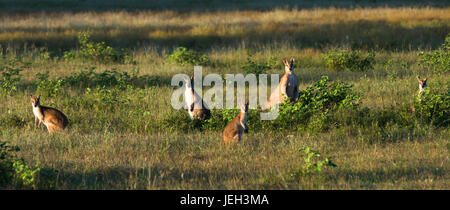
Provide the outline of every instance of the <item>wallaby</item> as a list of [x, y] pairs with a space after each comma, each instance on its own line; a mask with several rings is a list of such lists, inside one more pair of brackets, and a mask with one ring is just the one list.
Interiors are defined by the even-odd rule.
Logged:
[[422, 80], [417, 74], [417, 79], [419, 83], [419, 88], [418, 97], [420, 97], [420, 96], [424, 90], [425, 87], [426, 89], [427, 83], [427, 78], [426, 78]]
[[248, 133], [247, 121], [248, 113], [248, 107], [249, 103], [248, 102], [243, 106], [241, 105], [240, 113], [232, 120], [228, 123], [223, 132], [223, 139], [225, 143], [239, 143], [241, 140], [242, 136], [244, 132]]
[[47, 128], [49, 133], [52, 133], [56, 131], [60, 131], [66, 128], [69, 122], [68, 121], [67, 117], [60, 111], [54, 108], [42, 106], [40, 104], [40, 95], [36, 98], [35, 98], [31, 95], [30, 94], [33, 110], [33, 111], [35, 118], [35, 126], [39, 128], [42, 122]]
[[297, 101], [299, 96], [299, 92], [298, 79], [294, 71], [294, 58], [291, 58], [290, 62], [289, 63], [286, 59], [282, 59], [285, 66], [285, 73], [280, 80], [280, 82], [276, 89], [272, 92], [270, 97], [268, 101], [266, 103], [263, 108], [265, 109], [269, 109], [275, 104], [282, 103], [285, 99], [285, 97], [289, 97], [291, 101]]
[[194, 89], [194, 79], [192, 76], [190, 79], [186, 79], [185, 81], [186, 85], [185, 95], [185, 99], [189, 114], [191, 118], [191, 119], [195, 119], [206, 120], [210, 118], [211, 114], [209, 109], [207, 105], [202, 99], [196, 92]]
[[[419, 83], [419, 88], [417, 97], [420, 101], [420, 97], [423, 92], [424, 92], [424, 88], [428, 87], [427, 86], [427, 80], [428, 80], [427, 78], [423, 79], [422, 78], [421, 80], [419, 75], [417, 75], [417, 79]], [[414, 105], [411, 105], [411, 111], [415, 112], [415, 108]]]

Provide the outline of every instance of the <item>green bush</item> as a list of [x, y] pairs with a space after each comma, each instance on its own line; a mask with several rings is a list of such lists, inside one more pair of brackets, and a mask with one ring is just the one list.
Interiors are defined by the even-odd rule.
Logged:
[[126, 89], [127, 85], [131, 82], [132, 78], [127, 72], [120, 73], [116, 71], [110, 70], [105, 70], [100, 73], [95, 73], [94, 71], [96, 67], [92, 67], [88, 70], [85, 70], [66, 77], [62, 79], [65, 84], [82, 88], [91, 87], [99, 87], [97, 86], [103, 87], [103, 86], [107, 87], [111, 87], [118, 86], [120, 90]]
[[192, 50], [187, 50], [187, 48], [183, 47], [177, 47], [172, 53], [172, 54], [167, 55], [167, 61], [170, 63], [174, 63], [182, 65], [200, 65], [204, 66], [208, 65], [209, 61], [208, 57]]
[[360, 51], [342, 50], [333, 49], [328, 51], [328, 52], [322, 55], [326, 62], [326, 65], [331, 69], [338, 70], [361, 71], [366, 71], [374, 68], [373, 67], [375, 62], [374, 57], [375, 57], [374, 53], [369, 53], [365, 56], [361, 55]]
[[14, 171], [13, 164], [14, 162], [17, 158], [16, 152], [20, 150], [19, 148], [14, 146], [10, 146], [7, 142], [1, 141], [0, 142], [0, 188], [3, 188], [10, 185], [13, 181], [14, 177]]
[[331, 158], [327, 157], [328, 158], [322, 158], [320, 152], [312, 150], [308, 147], [304, 147], [306, 148], [299, 148], [298, 151], [302, 153], [303, 163], [300, 168], [300, 169], [292, 173], [291, 172], [291, 176], [296, 177], [300, 177], [306, 175], [310, 175], [316, 173], [320, 173], [322, 170], [323, 166], [337, 167], [337, 165], [332, 162]]
[[63, 56], [65, 60], [82, 59], [92, 60], [105, 63], [112, 62], [118, 62], [122, 63], [127, 61], [130, 57], [127, 52], [123, 49], [121, 50], [117, 50], [108, 45], [104, 42], [94, 42], [90, 40], [90, 32], [80, 32], [78, 35], [78, 40], [81, 48], [77, 51], [72, 50], [64, 52]]
[[48, 79], [49, 75], [49, 74], [48, 70], [47, 72], [42, 74], [37, 72], [36, 77], [37, 77], [39, 81], [37, 83], [37, 92], [42, 95], [48, 97], [55, 97], [60, 94], [61, 90], [62, 90], [63, 80], [59, 79], [55, 80]]
[[0, 79], [0, 89], [2, 93], [7, 94], [11, 94], [11, 93], [16, 91], [19, 83], [21, 79], [20, 73], [22, 70], [24, 66], [16, 59], [9, 59], [2, 62], [0, 64], [0, 69], [2, 77]]
[[294, 128], [301, 129], [309, 125], [309, 129], [316, 130], [325, 130], [331, 122], [329, 120], [329, 114], [343, 108], [350, 108], [358, 105], [359, 95], [352, 91], [352, 85], [340, 82], [335, 82], [331, 83], [327, 76], [323, 76], [321, 79], [306, 89], [299, 92], [299, 98], [297, 102], [291, 102], [287, 99], [279, 105], [279, 113], [278, 117], [270, 122], [275, 128], [282, 129]]
[[267, 60], [262, 62], [258, 62], [255, 60], [254, 60], [252, 56], [249, 56], [247, 59], [247, 63], [240, 67], [246, 71], [246, 74], [255, 74], [257, 78], [259, 74], [263, 74], [267, 72], [267, 70], [273, 69], [276, 65], [277, 60], [273, 57], [271, 57]]
[[419, 98], [416, 99], [414, 104], [415, 110], [415, 115], [420, 122], [425, 123], [429, 123], [437, 127], [447, 127], [450, 122], [450, 90], [448, 89], [445, 94], [431, 92], [430, 90], [426, 90], [421, 94]]
[[450, 32], [446, 37], [445, 42], [442, 44], [441, 48], [434, 51], [430, 53], [419, 53], [420, 58], [418, 59], [418, 63], [421, 65], [438, 73], [444, 73], [449, 72], [450, 68]]

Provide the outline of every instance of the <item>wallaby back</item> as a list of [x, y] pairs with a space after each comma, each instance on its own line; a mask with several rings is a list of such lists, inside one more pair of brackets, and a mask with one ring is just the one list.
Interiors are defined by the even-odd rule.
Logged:
[[246, 106], [241, 107], [241, 112], [232, 120], [228, 123], [223, 132], [223, 141], [226, 143], [239, 143], [241, 140], [242, 136], [244, 132], [248, 132], [247, 122], [248, 108], [248, 102], [244, 105]]

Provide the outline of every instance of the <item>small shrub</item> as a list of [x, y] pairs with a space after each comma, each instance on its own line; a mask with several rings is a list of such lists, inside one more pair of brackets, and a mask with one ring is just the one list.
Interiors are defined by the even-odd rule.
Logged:
[[100, 86], [111, 87], [118, 86], [118, 88], [122, 90], [126, 89], [128, 84], [131, 82], [134, 77], [131, 76], [126, 72], [121, 73], [113, 70], [105, 70], [100, 73], [95, 73], [94, 71], [96, 67], [92, 67], [87, 70], [85, 70], [63, 78], [64, 83], [70, 86], [74, 86], [82, 88], [89, 87], [95, 87]]
[[25, 117], [21, 117], [16, 114], [11, 112], [11, 110], [8, 110], [6, 117], [4, 117], [1, 119], [0, 120], [1, 125], [7, 127], [16, 127], [20, 128], [25, 126], [27, 122], [24, 118]]
[[437, 73], [444, 73], [449, 72], [450, 68], [450, 32], [446, 37], [445, 41], [442, 45], [441, 48], [434, 51], [430, 53], [422, 53], [424, 52], [419, 53], [420, 58], [418, 60], [419, 65], [421, 65], [427, 68], [432, 70]]
[[7, 142], [1, 141], [0, 142], [0, 188], [3, 188], [11, 184], [13, 180], [14, 176], [14, 171], [13, 164], [14, 162], [17, 158], [16, 151], [17, 153], [20, 149], [18, 147], [14, 146], [10, 146]]
[[204, 66], [208, 65], [209, 61], [208, 57], [192, 50], [187, 50], [187, 48], [183, 47], [177, 47], [172, 53], [172, 54], [167, 55], [167, 61], [170, 63], [174, 63], [182, 65], [200, 65]]
[[272, 57], [271, 57], [267, 60], [263, 62], [258, 62], [253, 59], [250, 55], [247, 59], [247, 63], [245, 64], [240, 67], [246, 71], [246, 74], [255, 74], [257, 78], [259, 74], [263, 74], [267, 72], [267, 70], [273, 69], [276, 65], [276, 58]]
[[178, 110], [178, 111], [166, 113], [161, 119], [158, 127], [161, 129], [171, 131], [177, 131], [186, 132], [194, 130], [202, 130], [203, 125], [204, 123], [205, 122], [197, 119], [192, 120], [189, 116], [187, 112], [184, 110]]
[[392, 80], [396, 79], [398, 76], [397, 72], [393, 67], [393, 61], [394, 60], [390, 59], [385, 63], [384, 68], [389, 78]]
[[7, 60], [5, 64], [1, 64], [0, 69], [2, 77], [0, 79], [0, 89], [2, 93], [7, 94], [11, 94], [11, 93], [16, 91], [19, 83], [21, 79], [20, 73], [22, 70], [23, 66], [19, 66], [21, 65], [16, 63], [19, 62], [15, 59], [10, 59], [12, 60]]
[[109, 46], [104, 42], [94, 42], [90, 40], [90, 32], [80, 32], [78, 35], [78, 40], [81, 48], [77, 51], [72, 50], [64, 52], [63, 56], [65, 60], [81, 59], [85, 59], [97, 61], [105, 63], [112, 62], [124, 62], [127, 60], [124, 58], [129, 58], [128, 53], [123, 49], [119, 51]]
[[17, 159], [19, 160], [14, 161], [13, 166], [15, 173], [16, 186], [24, 188], [22, 187], [28, 188], [37, 189], [37, 176], [39, 175], [40, 169], [39, 167], [35, 167], [31, 166], [28, 165], [25, 160], [21, 159]]
[[352, 91], [352, 85], [340, 82], [331, 83], [327, 76], [323, 76], [321, 79], [306, 89], [299, 92], [299, 98], [297, 102], [291, 102], [287, 98], [279, 107], [279, 113], [278, 117], [270, 122], [273, 126], [279, 129], [286, 129], [294, 127], [301, 129], [301, 125], [306, 125], [311, 124], [310, 130], [317, 130], [317, 128], [326, 129], [330, 122], [328, 117], [330, 113], [334, 112], [339, 109], [346, 108], [351, 108], [358, 105], [359, 95]]
[[48, 70], [47, 72], [42, 74], [37, 72], [36, 76], [39, 80], [37, 84], [37, 92], [42, 95], [48, 97], [55, 97], [60, 94], [61, 90], [62, 90], [63, 80], [59, 79], [55, 80], [48, 79], [49, 75], [49, 74]]
[[308, 147], [304, 147], [306, 148], [299, 148], [298, 151], [302, 153], [303, 163], [298, 171], [293, 172], [290, 176], [299, 177], [306, 175], [310, 175], [316, 173], [320, 173], [322, 170], [323, 166], [337, 167], [337, 165], [332, 162], [331, 158], [328, 157], [324, 159], [321, 156], [320, 152], [312, 150]]
[[374, 57], [375, 57], [374, 53], [369, 53], [365, 56], [362, 56], [360, 52], [358, 51], [345, 50], [341, 50], [333, 49], [324, 54], [323, 57], [326, 61], [326, 65], [331, 69], [338, 70], [361, 71], [366, 71], [374, 68], [373, 67], [375, 62]]
[[419, 122], [426, 123], [430, 123], [437, 127], [447, 127], [450, 122], [450, 90], [448, 90], [443, 94], [431, 92], [430, 90], [425, 90], [417, 100], [416, 98], [414, 106], [416, 118], [419, 119]]

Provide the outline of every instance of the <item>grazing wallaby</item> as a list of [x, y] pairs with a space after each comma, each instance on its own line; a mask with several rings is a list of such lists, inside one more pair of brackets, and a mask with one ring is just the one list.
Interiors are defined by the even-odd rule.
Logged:
[[280, 82], [278, 86], [272, 93], [269, 99], [266, 103], [264, 108], [266, 109], [270, 109], [274, 104], [281, 103], [285, 100], [285, 97], [289, 97], [291, 101], [297, 101], [299, 96], [298, 83], [298, 79], [294, 72], [294, 60], [292, 57], [289, 63], [286, 59], [282, 59], [285, 66], [285, 73], [280, 80]]
[[426, 89], [427, 83], [427, 78], [423, 79], [423, 80], [419, 78], [421, 77], [417, 76], [417, 79], [419, 83], [419, 88], [418, 97], [420, 97], [420, 96], [424, 90], [425, 87]]
[[248, 111], [248, 107], [249, 103], [248, 102], [243, 106], [241, 105], [240, 113], [232, 120], [228, 123], [223, 132], [223, 139], [225, 143], [239, 143], [241, 140], [242, 136], [244, 132], [248, 133], [248, 128], [246, 123], [247, 121]]
[[186, 85], [185, 95], [185, 99], [191, 119], [196, 119], [205, 120], [209, 119], [211, 115], [209, 109], [207, 105], [197, 93], [195, 92], [194, 87], [194, 81], [192, 76], [190, 79], [186, 79], [185, 81]]
[[35, 98], [31, 95], [30, 94], [33, 110], [33, 111], [35, 118], [35, 126], [39, 128], [42, 122], [47, 128], [49, 133], [52, 133], [56, 131], [60, 131], [66, 128], [69, 122], [68, 121], [67, 117], [60, 111], [54, 108], [47, 107], [43, 106], [40, 105], [40, 95], [36, 98]]

